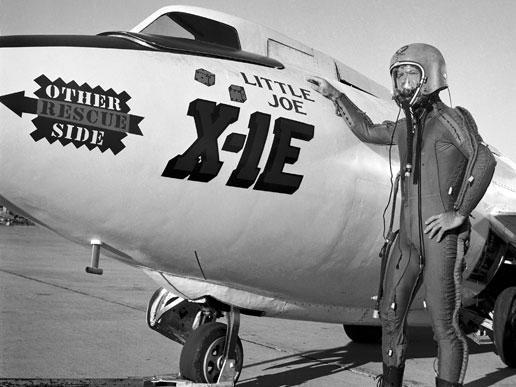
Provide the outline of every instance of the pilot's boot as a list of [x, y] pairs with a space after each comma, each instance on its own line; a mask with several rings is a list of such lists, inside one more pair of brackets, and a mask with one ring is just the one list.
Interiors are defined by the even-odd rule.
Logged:
[[377, 387], [403, 387], [403, 381], [404, 365], [400, 367], [388, 366], [383, 363], [383, 374], [379, 376], [377, 383]]
[[436, 387], [461, 387], [464, 385], [461, 383], [452, 383], [441, 379], [437, 377], [436, 378]]

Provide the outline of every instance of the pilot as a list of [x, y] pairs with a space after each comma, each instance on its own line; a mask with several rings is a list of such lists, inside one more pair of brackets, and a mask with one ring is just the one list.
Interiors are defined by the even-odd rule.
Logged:
[[459, 325], [463, 260], [469, 238], [469, 216], [483, 196], [492, 178], [496, 163], [488, 147], [484, 144], [471, 115], [465, 108], [450, 108], [440, 100], [439, 93], [448, 87], [445, 61], [440, 51], [431, 45], [417, 43], [404, 46], [395, 53], [390, 62], [390, 71], [393, 87], [393, 98], [406, 116], [396, 122], [385, 121], [377, 125], [347, 97], [325, 80], [317, 77], [306, 78], [314, 90], [333, 101], [347, 125], [361, 141], [374, 144], [397, 145], [400, 157], [401, 195], [402, 201], [399, 233], [395, 241], [384, 273], [383, 294], [380, 305], [380, 316], [382, 323], [382, 344], [383, 374], [378, 381], [381, 386], [402, 386], [407, 344], [405, 329], [408, 311], [418, 289], [424, 284], [426, 295], [426, 302], [438, 348], [436, 386], [462, 386], [468, 359], [467, 344]]

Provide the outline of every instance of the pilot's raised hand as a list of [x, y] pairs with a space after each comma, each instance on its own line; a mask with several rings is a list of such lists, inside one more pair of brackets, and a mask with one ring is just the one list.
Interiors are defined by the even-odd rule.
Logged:
[[316, 76], [309, 76], [305, 78], [309, 84], [310, 84], [311, 88], [318, 92], [325, 97], [333, 101], [338, 98], [341, 94], [337, 89], [324, 79]]

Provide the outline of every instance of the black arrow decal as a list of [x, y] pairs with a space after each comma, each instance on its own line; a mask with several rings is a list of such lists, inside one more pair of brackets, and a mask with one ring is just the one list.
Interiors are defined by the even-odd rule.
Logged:
[[19, 116], [22, 117], [22, 113], [37, 114], [37, 106], [38, 100], [30, 97], [25, 97], [24, 91], [18, 92], [2, 96], [0, 96], [0, 102], [3, 104]]

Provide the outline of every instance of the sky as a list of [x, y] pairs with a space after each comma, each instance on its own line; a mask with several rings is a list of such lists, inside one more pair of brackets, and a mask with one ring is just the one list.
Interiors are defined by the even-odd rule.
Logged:
[[[513, 72], [516, 65], [516, 0], [438, 0], [426, 1], [402, 0], [144, 0], [0, 0], [0, 35], [33, 34], [95, 34], [106, 31], [129, 30], [160, 7], [176, 4], [200, 6], [235, 15], [269, 27], [333, 57], [389, 88], [391, 84], [388, 72], [389, 60], [396, 50], [408, 43], [421, 42], [436, 46], [444, 55], [447, 65], [452, 104], [467, 108], [473, 115], [485, 141], [516, 161], [516, 77]], [[442, 101], [450, 103], [446, 92]]]

